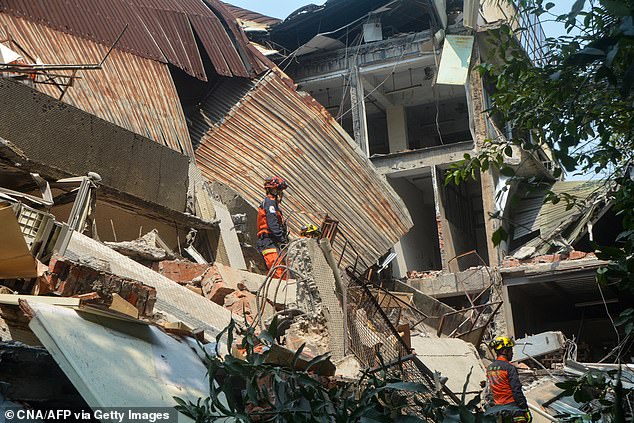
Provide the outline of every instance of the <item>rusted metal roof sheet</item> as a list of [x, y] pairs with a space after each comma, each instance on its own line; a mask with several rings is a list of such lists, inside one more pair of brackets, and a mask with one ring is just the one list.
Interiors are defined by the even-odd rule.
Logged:
[[248, 22], [253, 22], [267, 26], [271, 26], [281, 22], [283, 20], [268, 16], [249, 10], [227, 3], [223, 3], [232, 14], [236, 18]]
[[[102, 70], [80, 72], [79, 76], [64, 97], [63, 101], [98, 117], [167, 146], [186, 155], [194, 155], [185, 119], [179, 98], [167, 65], [115, 49], [109, 57]], [[0, 37], [4, 35], [4, 28], [30, 54], [46, 63], [83, 63], [100, 61], [108, 50], [106, 46], [52, 29], [45, 25], [9, 15], [0, 12]], [[60, 93], [56, 86], [37, 84], [36, 89], [57, 98]]]
[[320, 223], [325, 213], [340, 222], [344, 230], [366, 262], [370, 263], [382, 255], [400, 239], [413, 224], [405, 206], [395, 193], [376, 172], [370, 162], [362, 157], [353, 141], [321, 105], [313, 99], [297, 92], [279, 71], [272, 71], [258, 81], [228, 79], [211, 94], [197, 115], [191, 116], [191, 131], [193, 142], [198, 146], [195, 152], [198, 165], [207, 178], [225, 183], [239, 193], [255, 208], [263, 198], [263, 179], [274, 173], [287, 179], [291, 186], [284, 201], [284, 208], [290, 216], [290, 227], [297, 233], [300, 226], [307, 222]]
[[[195, 36], [201, 39], [204, 50], [208, 54], [217, 73], [226, 76], [253, 77], [267, 69], [247, 46], [248, 42], [227, 8], [217, 0], [181, 0], [177, 1], [159, 0], [75, 0], [71, 3], [67, 0], [0, 0], [0, 11], [35, 22], [42, 23], [54, 29], [108, 46], [112, 45], [126, 24], [128, 28], [118, 44], [117, 48], [141, 57], [177, 66], [190, 75], [202, 80], [207, 79]], [[225, 28], [229, 28], [230, 36]]]

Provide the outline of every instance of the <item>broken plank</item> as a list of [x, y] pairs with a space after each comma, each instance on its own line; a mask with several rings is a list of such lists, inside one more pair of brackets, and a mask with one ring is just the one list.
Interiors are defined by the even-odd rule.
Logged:
[[136, 307], [116, 293], [112, 293], [112, 302], [109, 308], [109, 310], [115, 311], [129, 316], [133, 318], [138, 319], [139, 313]]
[[81, 302], [80, 298], [60, 297], [40, 296], [16, 294], [0, 294], [0, 304], [18, 305], [18, 300], [21, 299], [26, 300], [30, 302], [35, 302], [44, 303], [52, 305], [62, 306], [67, 307], [78, 307]]

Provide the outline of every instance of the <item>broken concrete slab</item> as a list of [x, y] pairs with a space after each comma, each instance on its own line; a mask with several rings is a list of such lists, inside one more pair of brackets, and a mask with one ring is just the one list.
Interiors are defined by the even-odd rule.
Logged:
[[[123, 321], [106, 317], [89, 316], [78, 311], [32, 302], [29, 306], [32, 317], [29, 326], [42, 342], [50, 354], [91, 407], [174, 407], [177, 403], [171, 398], [175, 396], [194, 402], [208, 395], [208, 389], [205, 365], [187, 343], [166, 334], [157, 327], [148, 325], [132, 325]], [[179, 415], [179, 421], [192, 421], [183, 415]], [[111, 361], [115, 356], [117, 365], [113, 366]]]
[[195, 279], [204, 277], [207, 271], [211, 266], [207, 264], [201, 264], [183, 260], [165, 260], [155, 264], [154, 264], [152, 268], [164, 276], [178, 283], [184, 284], [195, 280]]
[[224, 248], [227, 255], [228, 263], [224, 263], [235, 268], [245, 270], [246, 268], [246, 264], [231, 215], [226, 205], [214, 199], [210, 199], [216, 212], [216, 217], [221, 220], [219, 224]]
[[563, 350], [566, 345], [566, 338], [562, 332], [554, 331], [549, 331], [515, 340], [515, 346], [513, 349], [513, 362], [520, 362], [531, 358], [532, 357], [539, 357], [551, 353]]
[[427, 316], [428, 316], [422, 324], [426, 329], [427, 333], [435, 335], [438, 328], [441, 322], [442, 316], [449, 313], [455, 313], [456, 310], [449, 306], [411, 286], [405, 282], [395, 281], [394, 289], [400, 292], [411, 293], [413, 302], [416, 308]]
[[332, 256], [332, 251], [328, 239], [323, 239], [318, 242], [313, 239], [306, 239], [310, 258], [312, 263], [312, 272], [322, 303], [322, 312], [325, 318], [328, 329], [330, 349], [334, 360], [340, 360], [345, 356], [346, 340], [346, 322], [343, 307], [341, 276]]
[[445, 296], [454, 296], [458, 293], [462, 293], [466, 292], [470, 294], [477, 293], [490, 286], [491, 282], [491, 277], [489, 271], [484, 267], [478, 267], [455, 273], [431, 272], [425, 277], [411, 278], [406, 281], [407, 284], [417, 289], [427, 295], [437, 298]]
[[152, 261], [173, 260], [176, 256], [160, 238], [156, 229], [149, 232], [140, 238], [132, 241], [112, 242], [104, 242], [105, 245], [122, 254], [134, 259]]
[[213, 341], [216, 335], [229, 324], [232, 317], [230, 312], [154, 271], [96, 241], [81, 234], [75, 233], [70, 241], [67, 252], [69, 258], [74, 259], [84, 256], [89, 256], [108, 261], [113, 274], [139, 281], [156, 289], [156, 299], [155, 309], [167, 315], [169, 320], [182, 321], [192, 328], [203, 328], [206, 332], [206, 338]]
[[[214, 266], [227, 286], [231, 288], [238, 289], [241, 283], [251, 292], [257, 292], [266, 280], [266, 276], [259, 274], [246, 271], [223, 265], [223, 264], [216, 262]], [[275, 290], [270, 288], [267, 292], [267, 299], [272, 302], [282, 304], [289, 302], [295, 302], [297, 285], [295, 279], [289, 279], [275, 282], [279, 287], [276, 298], [275, 296]]]
[[419, 336], [412, 336], [411, 341], [415, 354], [428, 368], [434, 371], [439, 371], [441, 375], [448, 378], [446, 385], [451, 391], [458, 394], [462, 392], [466, 379], [467, 374], [471, 373], [467, 387], [467, 402], [482, 391], [481, 382], [486, 381], [486, 370], [481, 361], [477, 351], [473, 345], [460, 339], [450, 338], [430, 338]]

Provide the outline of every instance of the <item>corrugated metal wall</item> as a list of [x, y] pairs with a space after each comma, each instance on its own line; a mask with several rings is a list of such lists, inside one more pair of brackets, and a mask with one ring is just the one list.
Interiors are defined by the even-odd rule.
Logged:
[[[319, 223], [325, 213], [339, 221], [366, 262], [370, 263], [391, 248], [412, 225], [408, 210], [390, 186], [376, 173], [368, 160], [361, 157], [353, 141], [325, 110], [310, 97], [301, 95], [282, 76], [273, 71], [256, 82], [230, 80], [209, 96], [198, 116], [192, 117], [192, 138], [198, 147], [195, 153], [198, 165], [207, 178], [225, 183], [239, 193], [255, 208], [263, 198], [263, 179], [272, 174], [277, 174], [287, 179], [291, 185], [282, 207], [287, 211], [301, 214], [291, 216], [291, 229], [297, 230], [305, 221]], [[230, 107], [232, 96], [240, 98], [248, 88], [246, 84], [251, 84], [251, 91], [235, 105]], [[219, 97], [228, 100], [226, 106], [218, 101]], [[225, 116], [226, 109], [231, 111]]]
[[[110, 122], [188, 155], [193, 154], [187, 126], [178, 96], [167, 65], [115, 49], [109, 57], [102, 70], [80, 72], [74, 86], [69, 88], [63, 101]], [[39, 58], [45, 63], [64, 64], [98, 63], [107, 52], [108, 48], [100, 44], [52, 29], [42, 24], [0, 13], [0, 38], [4, 38], [6, 30], [31, 55]], [[37, 84], [36, 89], [57, 98], [61, 94], [55, 86]]]
[[74, 0], [70, 2], [66, 0], [0, 0], [0, 11], [35, 22], [42, 23], [52, 28], [108, 46], [113, 43], [127, 24], [127, 30], [116, 47], [141, 57], [172, 64], [180, 68], [190, 75], [203, 80], [207, 80], [195, 34], [201, 39], [203, 48], [209, 56], [216, 72], [221, 75], [251, 77], [263, 72], [267, 67], [247, 47], [248, 42], [229, 11], [222, 3], [216, 0], [151, 0]]

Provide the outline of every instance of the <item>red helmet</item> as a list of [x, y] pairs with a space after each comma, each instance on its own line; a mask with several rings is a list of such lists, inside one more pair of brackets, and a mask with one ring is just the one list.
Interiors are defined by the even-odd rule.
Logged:
[[270, 188], [279, 190], [283, 190], [287, 188], [288, 186], [284, 179], [280, 177], [276, 176], [273, 176], [266, 179], [265, 178], [264, 188]]

